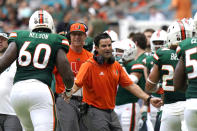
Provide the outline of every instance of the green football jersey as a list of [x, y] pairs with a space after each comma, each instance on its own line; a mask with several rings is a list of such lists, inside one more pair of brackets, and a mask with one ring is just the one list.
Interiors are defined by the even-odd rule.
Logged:
[[[142, 76], [138, 82], [137, 84], [144, 90], [145, 86], [145, 82], [144, 71], [145, 64], [144, 62], [146, 59], [147, 55], [144, 53], [137, 58], [137, 59], [132, 61], [125, 65], [124, 66], [124, 67], [129, 75], [130, 73], [134, 72], [138, 72], [142, 74]], [[120, 105], [130, 103], [136, 103], [138, 100], [138, 98], [132, 94], [127, 90], [123, 88], [121, 88], [120, 85], [117, 92], [116, 101], [116, 105]]]
[[188, 81], [188, 87], [186, 91], [186, 97], [187, 99], [192, 98], [197, 98], [197, 38], [189, 38], [181, 42], [177, 48], [177, 53], [178, 57], [182, 56], [186, 67], [186, 71], [185, 71], [187, 75]]
[[178, 58], [175, 50], [171, 50], [167, 48], [161, 48], [157, 50], [153, 57], [154, 57], [154, 63], [158, 65], [160, 73], [160, 78], [162, 85], [162, 87], [164, 91], [164, 104], [168, 104], [173, 103], [179, 101], [184, 101], [185, 99], [185, 93], [182, 93], [178, 91], [174, 91], [173, 80], [174, 71], [177, 63], [178, 63]]
[[17, 70], [14, 79], [14, 83], [18, 82], [19, 81], [30, 79], [36, 79], [41, 81], [49, 86], [51, 85], [52, 77], [52, 73], [54, 66], [56, 62], [56, 56], [58, 49], [62, 48], [63, 49], [67, 52], [68, 52], [69, 48], [67, 39], [61, 35], [49, 33], [43, 33], [45, 32], [39, 33], [27, 31], [16, 31], [11, 33], [9, 38], [8, 43], [11, 44], [11, 42], [15, 42], [17, 46], [17, 51], [18, 57], [16, 61], [17, 63]]
[[146, 62], [146, 66], [148, 70], [148, 72], [149, 74], [154, 64], [153, 60], [154, 58], [153, 59], [153, 54], [151, 53], [148, 57], [147, 55]]
[[[149, 53], [151, 54], [147, 56], [146, 61], [146, 66], [148, 70], [148, 74], [150, 74], [152, 67], [153, 69], [154, 61], [154, 56], [153, 58], [154, 53]], [[161, 95], [156, 93], [152, 93], [153, 96], [156, 97], [161, 97]], [[159, 84], [161, 85], [160, 81]]]

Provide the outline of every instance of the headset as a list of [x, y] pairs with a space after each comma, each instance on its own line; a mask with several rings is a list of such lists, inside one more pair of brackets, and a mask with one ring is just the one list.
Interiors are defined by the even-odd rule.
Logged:
[[[103, 56], [97, 54], [99, 53], [95, 50], [94, 52], [93, 59], [100, 65], [104, 64], [104, 60]], [[116, 57], [112, 56], [108, 59], [107, 64], [113, 64], [115, 62], [115, 58]]]

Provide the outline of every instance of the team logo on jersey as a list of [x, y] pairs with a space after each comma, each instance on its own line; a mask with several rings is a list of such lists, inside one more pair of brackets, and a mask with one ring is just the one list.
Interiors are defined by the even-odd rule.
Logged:
[[118, 70], [116, 70], [115, 69], [114, 74], [118, 75]]
[[77, 61], [80, 61], [80, 58], [77, 58]]
[[102, 76], [105, 74], [102, 72], [101, 71], [99, 75]]

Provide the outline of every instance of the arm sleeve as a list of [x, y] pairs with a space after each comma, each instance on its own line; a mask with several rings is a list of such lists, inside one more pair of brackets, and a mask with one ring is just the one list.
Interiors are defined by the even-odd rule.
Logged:
[[177, 56], [179, 59], [182, 55], [182, 50], [180, 45], [179, 45], [176, 50]]
[[15, 42], [17, 38], [17, 31], [12, 31], [14, 32], [11, 32], [9, 36], [8, 43], [9, 45], [11, 42]]
[[86, 62], [82, 64], [77, 75], [75, 80], [75, 84], [79, 87], [82, 87], [84, 83], [87, 79], [88, 77], [92, 77], [89, 75], [91, 75], [91, 71], [89, 70], [90, 66], [89, 62]]
[[138, 63], [134, 64], [131, 68], [131, 74], [133, 72], [144, 73], [144, 68], [145, 66], [141, 63]]
[[57, 42], [56, 46], [58, 47], [56, 48], [63, 48], [61, 49], [65, 50], [66, 53], [68, 53], [69, 49], [69, 42], [66, 37], [62, 36], [57, 34], [58, 37], [55, 38], [57, 38], [56, 42]]
[[134, 82], [130, 80], [129, 76], [128, 75], [122, 67], [120, 65], [120, 79], [119, 84], [123, 87], [129, 86], [133, 84]]
[[138, 77], [132, 74], [130, 74], [129, 77], [133, 82], [137, 84], [139, 80]]
[[153, 63], [159, 65], [159, 55], [160, 57], [159, 53], [160, 49], [158, 50], [157, 50], [155, 54], [153, 56]]

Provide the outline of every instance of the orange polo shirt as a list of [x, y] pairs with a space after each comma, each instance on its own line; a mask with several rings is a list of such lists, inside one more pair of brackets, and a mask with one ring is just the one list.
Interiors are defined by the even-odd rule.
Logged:
[[[70, 47], [69, 50], [69, 51], [66, 56], [67, 56], [67, 58], [70, 64], [72, 70], [74, 74], [75, 77], [76, 75], [77, 74], [82, 63], [83, 63], [91, 57], [94, 55], [88, 51], [84, 49], [83, 48], [81, 53], [74, 52]], [[57, 92], [58, 94], [64, 92], [65, 88], [63, 81], [61, 76], [57, 70], [56, 66], [53, 71], [53, 72], [55, 76], [56, 84], [55, 86], [56, 90], [56, 94]]]
[[90, 58], [90, 59], [83, 64], [82, 64], [80, 69], [76, 77], [75, 84], [80, 87], [83, 87], [83, 101], [90, 105], [94, 106], [101, 109], [114, 109], [115, 105], [115, 100], [117, 92], [117, 87], [119, 83], [122, 87], [125, 87], [133, 84], [133, 83], [128, 76], [121, 66], [117, 61], [113, 64], [106, 64], [100, 65], [92, 58]]

